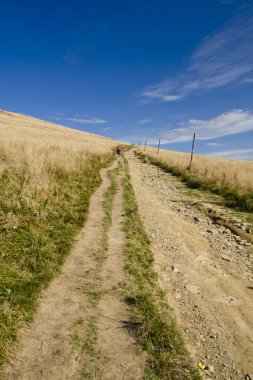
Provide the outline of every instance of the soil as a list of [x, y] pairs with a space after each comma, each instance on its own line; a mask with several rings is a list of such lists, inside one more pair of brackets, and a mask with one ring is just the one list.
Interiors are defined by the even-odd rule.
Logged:
[[[252, 261], [252, 244], [236, 236], [227, 227], [216, 225], [194, 205], [191, 196], [187, 196], [182, 184], [174, 177], [149, 164], [143, 163], [130, 151], [127, 155], [133, 186], [139, 206], [139, 211], [151, 241], [160, 286], [164, 291], [196, 364], [202, 363], [207, 367], [202, 371], [204, 379], [238, 380], [253, 372], [253, 313], [252, 300], [253, 284]], [[133, 380], [143, 378], [146, 357], [129, 333], [129, 307], [124, 300], [124, 283], [123, 258], [124, 236], [122, 229], [122, 223], [124, 216], [122, 208], [122, 172], [118, 178], [118, 186], [112, 210], [112, 224], [108, 233], [108, 248], [105, 259], [101, 261], [101, 267], [97, 258], [102, 246], [104, 212], [102, 203], [110, 182], [107, 175], [108, 169], [103, 169], [102, 174], [103, 183], [91, 197], [88, 220], [77, 238], [76, 243], [63, 268], [61, 273], [42, 294], [37, 312], [31, 325], [21, 332], [12, 360], [2, 371], [1, 380], [65, 380], [86, 378], [116, 380]], [[92, 320], [98, 334], [89, 355], [82, 345], [73, 346], [73, 334], [83, 334], [92, 324]], [[85, 368], [92, 364], [96, 366], [93, 377], [84, 376]], [[92, 292], [98, 285], [98, 301], [92, 300]], [[90, 363], [94, 348], [96, 359]]]
[[200, 362], [208, 367], [202, 371], [205, 379], [235, 380], [244, 379], [246, 375], [253, 372], [253, 307], [252, 303], [253, 287], [252, 258], [252, 245], [244, 240], [233, 234], [225, 227], [214, 224], [210, 218], [204, 216], [197, 207], [192, 206], [192, 196], [187, 197], [181, 182], [171, 175], [152, 165], [142, 162], [129, 151], [128, 158], [133, 186], [139, 206], [139, 211], [151, 240], [155, 261], [155, 266], [161, 286], [166, 293], [168, 301], [182, 330], [189, 349], [196, 363]]
[[85, 355], [85, 351], [73, 345], [73, 337], [79, 333], [82, 337], [82, 330], [89, 327], [89, 321], [98, 320], [98, 336], [95, 349], [98, 354], [97, 367], [93, 378], [113, 380], [118, 379], [141, 379], [145, 362], [145, 358], [136, 345], [134, 340], [123, 327], [129, 316], [128, 310], [121, 293], [120, 284], [124, 280], [122, 250], [124, 243], [124, 235], [121, 229], [122, 212], [122, 189], [119, 181], [116, 197], [112, 211], [113, 223], [109, 231], [107, 259], [100, 269], [101, 273], [101, 286], [104, 294], [97, 308], [92, 307], [89, 294], [83, 290], [92, 286], [97, 268], [96, 256], [101, 249], [103, 230], [103, 223], [104, 213], [102, 203], [105, 193], [111, 183], [107, 176], [108, 169], [104, 169], [101, 174], [103, 180], [102, 184], [93, 195], [90, 203], [88, 220], [77, 238], [74, 248], [66, 261], [61, 273], [42, 294], [33, 323], [21, 332], [19, 340], [11, 361], [3, 370], [1, 374], [1, 380], [57, 380], [84, 379], [85, 366], [89, 366], [90, 357]]
[[98, 322], [100, 341], [100, 353], [102, 364], [102, 368], [100, 378], [104, 380], [110, 379], [125, 380], [135, 380], [142, 379], [145, 365], [145, 356], [136, 343], [136, 340], [127, 332], [130, 325], [130, 315], [127, 304], [124, 301], [124, 291], [122, 281], [124, 279], [123, 262], [124, 236], [121, 226], [123, 222], [122, 193], [121, 176], [118, 181], [118, 188], [115, 199], [112, 215], [112, 226], [109, 232], [109, 246], [107, 259], [102, 272], [103, 280], [103, 287], [105, 294], [99, 304], [99, 312], [100, 318]]

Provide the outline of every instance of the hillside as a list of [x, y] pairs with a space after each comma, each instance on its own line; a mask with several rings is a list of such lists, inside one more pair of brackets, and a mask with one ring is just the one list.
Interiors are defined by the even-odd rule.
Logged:
[[0, 233], [1, 237], [0, 242], [0, 293], [1, 301], [0, 324], [0, 362], [5, 358], [16, 339], [16, 334], [23, 325], [30, 321], [37, 305], [37, 299], [41, 291], [59, 271], [73, 243], [74, 238], [87, 218], [90, 196], [101, 183], [100, 170], [112, 162], [112, 149], [117, 145], [115, 141], [99, 136], [77, 131], [40, 120], [27, 116], [4, 111], [0, 111]]
[[[180, 326], [188, 346], [196, 362], [205, 365], [202, 371], [203, 379], [232, 380], [251, 379], [245, 375], [252, 373], [253, 364], [252, 325], [251, 321], [253, 313], [252, 302], [252, 282], [253, 278], [252, 265], [252, 225], [243, 222], [234, 210], [224, 206], [223, 198], [199, 188], [191, 189], [181, 178], [170, 173], [159, 166], [150, 164], [150, 160], [133, 158], [129, 162], [134, 191], [138, 202], [140, 214], [152, 243], [156, 271], [160, 284]], [[244, 232], [248, 225], [249, 233]]]
[[160, 149], [159, 154], [157, 154], [157, 149], [150, 147], [141, 147], [138, 153], [148, 155], [150, 161], [179, 177], [191, 188], [201, 188], [204, 190], [209, 190], [224, 197], [228, 206], [239, 208], [242, 211], [253, 211], [253, 162], [215, 157], [195, 154], [192, 163], [191, 171], [189, 171], [190, 153], [177, 152]]
[[96, 135], [91, 133], [83, 132], [48, 122], [29, 116], [0, 110], [0, 131], [2, 139], [8, 139], [8, 142], [20, 143], [24, 142], [26, 143], [39, 145], [40, 144], [44, 146], [57, 144], [57, 145], [66, 143], [79, 145], [78, 150], [85, 146], [86, 152], [106, 153], [116, 144], [115, 141], [102, 136]]
[[192, 171], [188, 171], [189, 154], [161, 151], [158, 155], [155, 149], [142, 147], [136, 151], [126, 148], [122, 155], [116, 157], [112, 150], [118, 142], [103, 137], [77, 131], [26, 116], [0, 111], [0, 377], [4, 380], [77, 380], [81, 379], [164, 380], [226, 380], [251, 379], [253, 350], [252, 341], [252, 230], [251, 195], [252, 189], [251, 174], [252, 163], [199, 156], [194, 158]]

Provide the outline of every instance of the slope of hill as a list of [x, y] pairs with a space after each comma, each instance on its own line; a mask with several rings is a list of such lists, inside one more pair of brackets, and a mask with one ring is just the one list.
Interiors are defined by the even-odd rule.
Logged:
[[15, 340], [18, 329], [31, 319], [37, 303], [37, 298], [41, 291], [58, 272], [71, 245], [76, 234], [86, 220], [90, 196], [101, 182], [100, 169], [112, 162], [112, 149], [118, 143], [107, 138], [73, 130], [27, 116], [4, 111], [0, 111], [0, 253], [0, 305], [0, 361], [5, 358], [8, 351]]
[[142, 154], [147, 154], [152, 162], [174, 174], [181, 177], [190, 187], [197, 188], [207, 189], [221, 195], [225, 198], [228, 205], [236, 207], [246, 211], [253, 211], [253, 161], [245, 161], [200, 155], [194, 155], [193, 164], [190, 172], [188, 169], [190, 158], [188, 153], [168, 151], [169, 150], [160, 150], [158, 156], [157, 149], [149, 147], [142, 147], [138, 152]]
[[[113, 162], [112, 149], [118, 142], [103, 137], [77, 131], [25, 116], [0, 111], [0, 269], [0, 359], [2, 379], [76, 379], [80, 377], [94, 379], [168, 379], [195, 380], [202, 378], [229, 379], [248, 378], [252, 368], [251, 316], [252, 244], [246, 238], [251, 237], [252, 227], [233, 217], [239, 213], [225, 207], [223, 198], [204, 189], [220, 192], [234, 187], [238, 195], [248, 201], [252, 187], [250, 170], [252, 163], [197, 156], [192, 171], [187, 170], [189, 155], [164, 151], [157, 155], [156, 150], [150, 148], [136, 153], [140, 160], [131, 152]], [[219, 212], [228, 212], [230, 217], [244, 232], [245, 238], [236, 235], [225, 225], [214, 225]], [[202, 202], [211, 211], [205, 214], [199, 206]], [[202, 189], [189, 189], [188, 185], [198, 187]]]
[[[198, 189], [190, 190], [180, 179], [156, 166], [136, 158], [131, 151], [128, 155], [133, 187], [138, 204], [140, 215], [151, 241], [154, 260], [154, 267], [159, 279], [159, 283], [172, 309], [194, 359], [195, 363], [200, 363], [203, 379], [234, 380], [251, 379], [253, 366], [252, 317], [253, 313], [252, 296], [252, 288], [253, 274], [252, 269], [253, 247], [252, 243], [232, 232], [229, 228], [214, 222], [210, 215], [215, 212], [220, 206], [212, 202], [213, 194]], [[198, 208], [199, 201], [209, 205], [210, 214], [203, 214], [202, 210]], [[223, 207], [223, 213], [228, 212], [231, 219], [237, 214], [234, 210]], [[183, 377], [179, 375], [174, 377], [162, 377], [162, 379], [182, 379]], [[244, 235], [252, 236], [249, 232]], [[240, 220], [236, 218], [238, 225]]]
[[[114, 141], [108, 138], [90, 133], [78, 131], [73, 129], [25, 115], [0, 110], [0, 131], [2, 139], [3, 139], [17, 143], [25, 142], [31, 144], [40, 144], [45, 146], [48, 145], [58, 144], [71, 143], [77, 145], [79, 149], [85, 146], [85, 151], [100, 153], [105, 153], [116, 144]], [[27, 141], [28, 137], [30, 141]]]

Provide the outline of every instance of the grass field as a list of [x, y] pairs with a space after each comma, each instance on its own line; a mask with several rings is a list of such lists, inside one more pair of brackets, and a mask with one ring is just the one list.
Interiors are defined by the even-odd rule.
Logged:
[[99, 173], [101, 167], [107, 166], [113, 160], [112, 149], [118, 143], [109, 139], [59, 126], [22, 115], [0, 111], [0, 256], [0, 364], [6, 358], [17, 337], [18, 329], [31, 320], [37, 304], [37, 299], [41, 291], [59, 271], [68, 253], [76, 235], [86, 220], [90, 196], [100, 183], [101, 179]]
[[199, 155], [195, 155], [193, 160], [191, 172], [188, 170], [190, 158], [190, 154], [185, 153], [162, 150], [157, 155], [157, 149], [146, 147], [145, 152], [143, 146], [136, 152], [147, 155], [150, 161], [155, 164], [182, 178], [190, 187], [197, 188], [207, 189], [221, 195], [225, 198], [227, 205], [238, 208], [243, 211], [253, 211], [253, 162], [207, 156]]

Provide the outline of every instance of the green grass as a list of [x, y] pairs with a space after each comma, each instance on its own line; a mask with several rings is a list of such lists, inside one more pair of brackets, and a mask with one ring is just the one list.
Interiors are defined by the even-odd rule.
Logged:
[[104, 243], [104, 250], [108, 250], [108, 237], [107, 235], [108, 231], [112, 224], [112, 211], [113, 203], [116, 192], [117, 187], [116, 178], [118, 174], [118, 168], [109, 171], [108, 174], [111, 184], [107, 192], [103, 202], [103, 209], [105, 214], [103, 223], [104, 225], [104, 241], [107, 243]]
[[82, 327], [83, 320], [77, 320], [73, 327], [73, 332], [70, 338], [73, 349], [84, 354], [85, 357], [83, 367], [80, 374], [80, 378], [93, 380], [93, 379], [97, 378], [99, 371], [100, 352], [97, 346], [98, 337], [97, 318], [97, 306], [104, 292], [101, 280], [101, 268], [103, 265], [108, 249], [108, 232], [112, 223], [112, 211], [113, 203], [117, 187], [116, 178], [118, 174], [118, 169], [114, 169], [107, 172], [111, 183], [104, 197], [103, 204], [104, 217], [103, 220], [103, 233], [101, 239], [101, 247], [98, 252], [94, 252], [93, 257], [95, 260], [95, 268], [87, 273], [85, 284], [83, 287], [83, 292], [88, 299], [90, 308], [89, 312], [91, 315], [87, 317], [83, 326]]
[[146, 373], [146, 378], [150, 380], [160, 379], [167, 380], [197, 380], [201, 379], [197, 369], [194, 368], [189, 355], [185, 347], [183, 339], [170, 310], [158, 285], [157, 276], [154, 271], [153, 262], [153, 255], [150, 246], [150, 242], [146, 233], [138, 212], [138, 208], [128, 172], [124, 179], [123, 203], [125, 214], [124, 228], [126, 236], [126, 243], [124, 252], [125, 256], [125, 268], [127, 276], [127, 300], [132, 306], [132, 316], [135, 334], [148, 356], [148, 365]]
[[74, 331], [70, 337], [71, 341], [72, 350], [81, 353], [85, 352], [86, 356], [88, 359], [86, 364], [80, 372], [79, 376], [80, 380], [82, 378], [86, 380], [92, 380], [96, 378], [98, 373], [97, 362], [98, 353], [96, 349], [96, 345], [98, 333], [98, 330], [95, 322], [93, 318], [89, 318], [89, 319], [82, 323], [82, 326], [78, 326], [82, 328], [82, 334], [78, 333], [80, 332], [75, 329], [76, 326], [73, 327]]
[[66, 256], [69, 252], [75, 237], [87, 218], [90, 197], [94, 191], [101, 183], [100, 171], [101, 167], [108, 166], [112, 160], [112, 156], [108, 154], [103, 156], [91, 155], [84, 162], [80, 162], [76, 170], [68, 173], [51, 168], [49, 175], [50, 181], [47, 193], [38, 189], [33, 193], [33, 198], [25, 197], [24, 193], [27, 183], [31, 181], [29, 170], [25, 164], [17, 168], [15, 164], [1, 155], [0, 159], [5, 168], [2, 172], [0, 180], [0, 280], [0, 365], [6, 359], [16, 339], [18, 329], [32, 320], [33, 315], [37, 305], [37, 300], [40, 293], [48, 284], [52, 278], [58, 274]]
[[149, 155], [138, 152], [135, 151], [135, 155], [139, 158], [143, 160], [159, 167], [166, 172], [168, 172], [178, 177], [190, 187], [195, 189], [199, 188], [204, 190], [208, 190], [223, 197], [226, 205], [231, 208], [235, 208], [241, 211], [246, 212], [244, 211], [253, 212], [253, 192], [241, 193], [238, 189], [229, 187], [225, 185], [219, 184], [202, 176], [200, 177], [192, 173], [188, 170], [179, 168], [175, 166], [169, 166], [163, 162]]
[[100, 300], [103, 293], [103, 289], [101, 287], [101, 268], [105, 259], [108, 248], [108, 231], [111, 226], [112, 222], [112, 210], [114, 198], [116, 191], [116, 177], [118, 174], [118, 169], [113, 169], [108, 172], [108, 176], [111, 183], [104, 197], [103, 204], [104, 217], [103, 220], [103, 233], [101, 239], [101, 245], [100, 249], [96, 252], [92, 252], [92, 255], [95, 260], [96, 264], [94, 268], [90, 270], [86, 273], [86, 282], [83, 288], [83, 292], [88, 298], [91, 307], [95, 308]]

